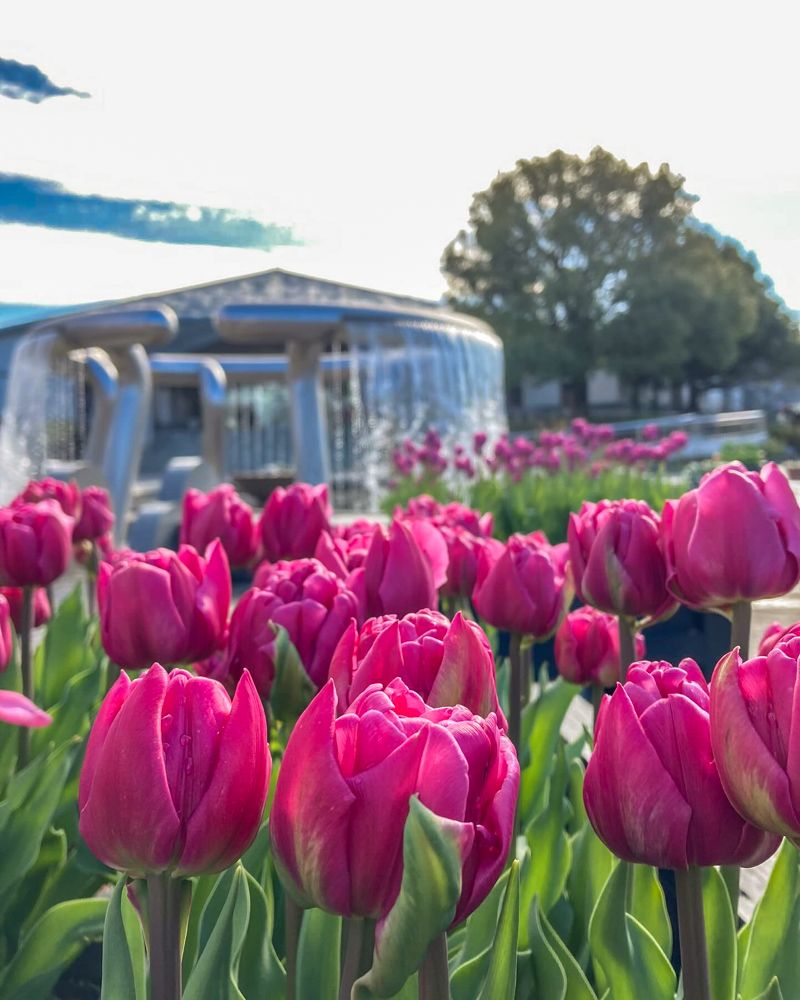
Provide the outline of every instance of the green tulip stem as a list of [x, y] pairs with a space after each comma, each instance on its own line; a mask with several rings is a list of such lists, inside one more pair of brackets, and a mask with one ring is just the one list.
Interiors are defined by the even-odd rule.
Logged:
[[591, 684], [593, 715], [593, 720], [596, 725], [597, 717], [605, 691], [604, 686], [597, 684]]
[[[33, 586], [23, 586], [22, 596], [20, 640], [20, 661], [22, 680], [22, 692], [30, 701], [34, 701], [34, 681], [32, 651], [32, 632], [34, 620], [34, 596], [35, 590]], [[31, 729], [26, 726], [20, 727], [18, 769], [26, 767], [30, 754]]]
[[436, 937], [430, 945], [418, 973], [419, 1000], [450, 1000], [447, 940], [446, 932]]
[[628, 669], [631, 664], [636, 661], [635, 641], [636, 625], [635, 621], [620, 614], [618, 619], [620, 658], [620, 683], [626, 683]]
[[684, 1000], [710, 1000], [711, 996], [710, 988], [702, 889], [702, 870], [696, 866], [691, 866], [686, 871], [676, 870], [675, 874]]
[[749, 659], [749, 643], [751, 626], [752, 606], [750, 602], [742, 601], [733, 605], [732, 614], [731, 648], [739, 647], [742, 661]]
[[89, 616], [93, 616], [97, 611], [96, 590], [97, 592], [97, 579], [99, 567], [98, 547], [96, 541], [90, 541], [91, 548], [87, 564], [87, 609]]
[[351, 1000], [353, 984], [371, 968], [374, 948], [374, 921], [361, 918], [351, 918], [345, 922], [347, 934], [346, 939], [346, 948], [343, 965], [338, 1000]]
[[[752, 610], [751, 602], [743, 601], [733, 605], [732, 612], [731, 648], [739, 647], [742, 661], [749, 659], [749, 652]], [[738, 927], [738, 907], [740, 892], [740, 866], [721, 866], [721, 873], [727, 887], [734, 915], [735, 923]]]
[[151, 1000], [180, 1000], [182, 993], [181, 962], [182, 908], [183, 880], [171, 878], [167, 873], [147, 875], [149, 925]]
[[296, 1000], [297, 966], [297, 958], [303, 914], [303, 910], [287, 892], [285, 898], [285, 935], [286, 957], [286, 1000]]
[[521, 751], [522, 678], [523, 666], [522, 641], [523, 637], [519, 634], [513, 633], [510, 640], [510, 669], [509, 692], [509, 736], [519, 756]]

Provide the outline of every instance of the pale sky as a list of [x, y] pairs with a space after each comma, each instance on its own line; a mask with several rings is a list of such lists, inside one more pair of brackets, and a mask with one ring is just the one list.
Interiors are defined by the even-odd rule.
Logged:
[[466, 223], [471, 196], [518, 160], [560, 148], [584, 155], [597, 143], [631, 162], [670, 163], [700, 198], [695, 214], [755, 252], [789, 307], [800, 310], [800, 115], [798, 111], [799, 4], [794, 0], [707, 2], [669, 6], [641, 0], [546, 2], [418, 0], [221, 2], [58, 0], [10, 4], [3, 4], [0, 56], [36, 65], [56, 83], [92, 93], [89, 100], [60, 96], [37, 104], [0, 97], [0, 170], [55, 181], [76, 192], [236, 208], [291, 229], [305, 245], [264, 251], [164, 244], [20, 225], [0, 225], [0, 302], [68, 304], [147, 293], [273, 267], [434, 299], [446, 287], [438, 269], [441, 251]]

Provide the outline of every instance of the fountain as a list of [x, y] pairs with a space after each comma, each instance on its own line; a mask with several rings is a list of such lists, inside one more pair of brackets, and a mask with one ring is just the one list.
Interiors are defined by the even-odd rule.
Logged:
[[[0, 451], [6, 472], [2, 480], [3, 502], [8, 502], [30, 478], [50, 474], [75, 477], [81, 483], [97, 482], [108, 487], [116, 516], [115, 541], [118, 545], [124, 540], [132, 488], [139, 466], [152, 394], [152, 381], [145, 347], [164, 346], [177, 331], [177, 319], [172, 310], [165, 307], [98, 312], [52, 320], [32, 330], [16, 347], [9, 376], [9, 390], [0, 431]], [[52, 429], [48, 425], [49, 381], [63, 359], [84, 365], [93, 389], [93, 411], [82, 457], [68, 463], [48, 463], [48, 440]], [[85, 404], [85, 398], [79, 394], [80, 405]]]

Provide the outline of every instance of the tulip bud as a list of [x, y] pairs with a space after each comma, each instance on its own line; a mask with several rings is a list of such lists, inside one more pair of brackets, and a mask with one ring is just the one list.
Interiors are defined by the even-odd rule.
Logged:
[[22, 504], [34, 504], [47, 499], [55, 500], [59, 505], [65, 514], [74, 519], [76, 524], [81, 515], [82, 505], [82, 493], [76, 482], [60, 480], [50, 477], [39, 480], [31, 480], [23, 492], [11, 502], [11, 506], [16, 506]]
[[510, 847], [520, 771], [511, 742], [499, 731], [495, 717], [479, 718], [462, 707], [431, 709], [399, 679], [384, 688], [371, 684], [338, 719], [336, 690], [332, 681], [323, 688], [296, 724], [283, 758], [270, 815], [270, 837], [277, 870], [284, 884], [303, 906], [317, 906], [339, 915], [385, 918], [396, 900], [402, 876], [402, 838], [411, 796], [418, 793], [421, 803], [461, 832], [465, 848], [461, 892], [453, 924], [461, 922], [482, 902], [501, 873]]
[[73, 529], [73, 542], [90, 541], [94, 542], [109, 533], [113, 527], [115, 519], [108, 491], [98, 486], [89, 486], [81, 491], [81, 514]]
[[259, 529], [265, 557], [272, 563], [282, 559], [298, 559], [312, 557], [321, 531], [329, 529], [331, 513], [326, 485], [313, 486], [303, 483], [295, 483], [287, 490], [281, 487], [276, 488], [268, 499], [259, 522]]
[[[21, 632], [22, 608], [23, 593], [22, 588], [0, 587], [0, 593], [8, 602], [11, 620], [17, 633]], [[51, 616], [51, 610], [46, 590], [40, 586], [34, 589], [34, 627], [39, 627], [49, 621]]]
[[248, 849], [260, 827], [269, 784], [271, 765], [265, 716], [249, 674], [244, 673], [232, 702], [221, 684], [206, 678], [197, 678], [180, 669], [169, 674], [156, 663], [140, 678], [131, 682], [124, 671], [105, 698], [90, 733], [79, 786], [80, 831], [90, 849], [103, 863], [137, 877], [167, 871], [177, 878], [219, 872], [230, 866]]
[[13, 641], [11, 627], [11, 614], [9, 604], [5, 597], [0, 596], [0, 674], [6, 669], [10, 661], [13, 650]]
[[584, 800], [590, 821], [599, 838], [621, 859], [659, 867], [683, 870], [690, 866], [731, 865], [753, 866], [764, 862], [777, 848], [780, 841], [744, 821], [727, 800], [716, 766], [711, 741], [708, 688], [699, 667], [692, 659], [684, 659], [677, 668], [666, 662], [640, 662], [630, 665], [625, 685], [618, 685], [613, 695], [603, 699], [595, 727], [595, 744], [584, 781]]
[[275, 676], [276, 638], [274, 624], [285, 628], [311, 681], [318, 687], [325, 683], [336, 646], [352, 619], [360, 616], [357, 600], [344, 583], [314, 559], [262, 564], [256, 574], [253, 589], [246, 592], [237, 604], [230, 622], [224, 673], [236, 681], [246, 667], [250, 670], [260, 695], [267, 700]]
[[768, 655], [779, 641], [789, 634], [800, 634], [800, 622], [787, 627], [783, 626], [780, 622], [775, 621], [766, 628], [759, 643], [757, 654], [759, 656], [764, 656]]
[[256, 556], [259, 548], [258, 527], [251, 508], [240, 497], [232, 485], [225, 483], [205, 494], [195, 489], [188, 489], [184, 497], [180, 540], [182, 544], [190, 544], [199, 551], [203, 551], [214, 539], [219, 538], [233, 568], [244, 567], [250, 564]]
[[632, 500], [604, 501], [596, 504], [584, 502], [579, 514], [571, 514], [568, 529], [569, 560], [576, 594], [583, 602], [608, 613], [636, 619], [658, 620], [674, 612], [678, 604], [666, 589], [667, 569], [659, 544], [659, 516], [643, 501]]
[[476, 535], [461, 526], [440, 525], [439, 529], [447, 545], [448, 557], [447, 579], [440, 592], [443, 596], [471, 598], [477, 580], [480, 551], [487, 546], [502, 550], [502, 543]]
[[787, 479], [774, 463], [769, 463], [758, 473], [747, 471], [741, 463], [735, 462], [716, 469], [702, 478], [698, 488], [687, 492], [679, 500], [666, 502], [662, 518], [661, 530], [668, 571], [667, 586], [672, 594], [690, 607], [727, 609], [736, 603], [781, 596], [794, 588], [800, 580], [800, 509]]
[[800, 772], [793, 733], [800, 713], [796, 696], [800, 663], [800, 636], [790, 632], [777, 642], [770, 652], [743, 662], [737, 647], [717, 663], [711, 685], [711, 738], [715, 758], [723, 786], [735, 809], [751, 823], [780, 836], [785, 836], [796, 846], [800, 846]]
[[[561, 676], [570, 683], [581, 685], [592, 684], [610, 688], [620, 680], [619, 622], [615, 616], [585, 606], [567, 614], [556, 634], [554, 646], [556, 665]], [[635, 635], [635, 654], [638, 661], [645, 657], [645, 638], [640, 632]]]
[[138, 670], [155, 661], [171, 666], [196, 662], [210, 656], [218, 647], [226, 625], [231, 595], [231, 581], [227, 558], [219, 541], [214, 541], [203, 558], [190, 546], [182, 546], [178, 554], [166, 549], [122, 555], [114, 564], [104, 562], [99, 566], [97, 592], [103, 647], [113, 662], [124, 669]]
[[364, 565], [364, 582], [367, 616], [388, 614], [405, 615], [437, 604], [437, 588], [446, 580], [447, 552], [443, 538], [436, 528], [424, 521], [402, 521], [395, 517], [389, 531], [376, 524]]
[[0, 579], [4, 585], [13, 587], [36, 586], [47, 586], [63, 574], [69, 563], [72, 551], [71, 543], [73, 526], [73, 518], [65, 514], [57, 501], [52, 498], [35, 503], [16, 503], [10, 507], [0, 509]]
[[336, 686], [341, 712], [372, 684], [386, 685], [398, 677], [432, 708], [461, 704], [477, 715], [495, 714], [503, 731], [507, 728], [497, 697], [493, 654], [488, 640], [481, 628], [458, 613], [452, 621], [436, 611], [427, 610], [399, 619], [393, 615], [369, 619], [359, 632], [354, 620], [342, 637], [331, 659], [330, 676]]
[[549, 637], [556, 631], [571, 600], [571, 593], [565, 577], [565, 552], [561, 547], [549, 545], [545, 536], [540, 531], [527, 535], [513, 534], [504, 548], [499, 544], [485, 547], [480, 551], [473, 601], [478, 614], [492, 626], [520, 635], [529, 635], [540, 641]]

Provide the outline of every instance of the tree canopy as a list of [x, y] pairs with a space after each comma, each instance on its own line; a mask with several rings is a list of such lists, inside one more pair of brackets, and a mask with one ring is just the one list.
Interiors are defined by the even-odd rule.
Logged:
[[634, 167], [597, 147], [585, 160], [558, 150], [545, 157], [518, 161], [514, 170], [497, 176], [487, 190], [474, 195], [468, 225], [445, 249], [442, 264], [453, 303], [490, 321], [505, 342], [510, 386], [528, 372], [568, 383], [576, 408], [586, 407], [586, 376], [600, 366], [617, 372], [630, 383], [688, 381], [698, 389], [718, 377], [751, 371], [755, 359], [762, 373], [788, 362], [797, 335], [794, 326], [752, 259], [741, 253], [737, 246], [700, 227], [692, 217], [692, 199], [683, 192], [684, 179], [664, 164], [654, 174], [645, 163]]

